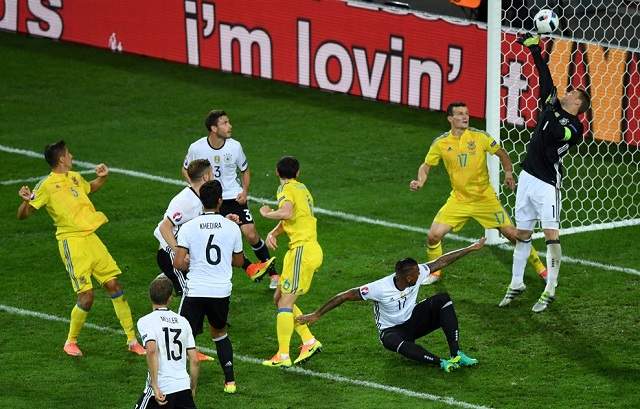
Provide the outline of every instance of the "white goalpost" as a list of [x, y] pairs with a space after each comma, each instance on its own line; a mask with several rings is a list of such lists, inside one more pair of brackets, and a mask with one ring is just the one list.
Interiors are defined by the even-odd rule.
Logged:
[[[488, 133], [498, 140], [509, 154], [517, 173], [537, 117], [538, 76], [526, 50], [516, 43], [517, 33], [533, 30], [533, 16], [542, 8], [552, 9], [560, 18], [560, 29], [548, 36], [543, 36], [543, 56], [547, 61], [560, 96], [573, 87], [582, 87], [591, 95], [592, 105], [583, 122], [586, 131], [584, 139], [564, 160], [562, 233], [566, 234], [640, 224], [640, 41], [636, 30], [640, 23], [640, 12], [636, 1], [613, 2], [606, 0], [511, 0], [503, 10], [501, 0], [488, 0], [486, 126]], [[515, 193], [499, 187], [503, 176], [497, 158], [491, 156], [489, 162], [490, 179], [508, 213], [514, 215]], [[500, 243], [497, 231], [486, 231], [490, 243]]]

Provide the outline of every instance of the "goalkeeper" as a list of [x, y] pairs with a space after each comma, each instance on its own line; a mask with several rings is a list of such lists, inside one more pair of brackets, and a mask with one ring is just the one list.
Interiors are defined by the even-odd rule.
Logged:
[[572, 89], [559, 99], [548, 67], [541, 54], [540, 37], [528, 35], [519, 39], [520, 43], [530, 51], [538, 73], [540, 93], [539, 98], [541, 109], [538, 115], [537, 123], [527, 147], [526, 154], [519, 177], [515, 208], [515, 215], [518, 239], [514, 251], [511, 282], [504, 297], [499, 306], [506, 306], [526, 289], [523, 279], [525, 264], [531, 248], [531, 237], [535, 224], [539, 220], [546, 240], [547, 250], [546, 254], [548, 274], [545, 289], [532, 309], [535, 312], [542, 312], [554, 301], [561, 257], [561, 247], [559, 237], [561, 206], [562, 157], [567, 154], [570, 148], [582, 141], [583, 127], [578, 115], [587, 111], [590, 105], [590, 97], [584, 89]]

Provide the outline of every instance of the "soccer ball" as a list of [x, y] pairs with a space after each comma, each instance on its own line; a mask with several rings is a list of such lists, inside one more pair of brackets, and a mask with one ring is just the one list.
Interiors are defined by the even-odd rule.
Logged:
[[534, 17], [534, 21], [538, 34], [547, 34], [553, 32], [559, 28], [559, 21], [558, 17], [556, 13], [549, 9], [541, 9]]

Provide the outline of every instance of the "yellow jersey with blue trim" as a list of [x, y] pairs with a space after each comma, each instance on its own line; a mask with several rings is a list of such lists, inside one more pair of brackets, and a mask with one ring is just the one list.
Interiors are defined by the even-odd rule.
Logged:
[[294, 179], [289, 179], [279, 187], [277, 194], [278, 208], [282, 207], [285, 202], [290, 202], [293, 206], [293, 214], [291, 218], [286, 220], [282, 220], [282, 224], [285, 232], [289, 238], [289, 248], [293, 248], [298, 247], [308, 242], [317, 242], [317, 234], [316, 227], [317, 221], [313, 213], [313, 208], [314, 202], [311, 194], [304, 184]]
[[425, 158], [424, 163], [430, 166], [437, 166], [442, 160], [449, 176], [452, 189], [451, 196], [462, 202], [472, 202], [478, 199], [497, 196], [490, 183], [486, 160], [486, 153], [495, 154], [500, 148], [499, 143], [489, 135], [483, 131], [472, 128], [468, 128], [458, 137], [449, 132], [442, 135], [434, 140]]
[[91, 185], [77, 172], [69, 171], [65, 173], [58, 173], [52, 172], [37, 184], [34, 189], [32, 197], [29, 203], [34, 208], [39, 209], [44, 206], [51, 217], [56, 227], [56, 239], [61, 240], [73, 237], [83, 237], [92, 233], [108, 221], [104, 213], [96, 211], [88, 196], [91, 190]]

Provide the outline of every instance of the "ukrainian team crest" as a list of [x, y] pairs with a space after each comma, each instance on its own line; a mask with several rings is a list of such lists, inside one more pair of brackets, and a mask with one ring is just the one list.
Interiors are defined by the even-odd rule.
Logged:
[[472, 140], [467, 142], [467, 147], [469, 151], [475, 151], [476, 147], [476, 145], [475, 141]]
[[214, 163], [219, 164], [220, 162], [220, 156], [217, 155], [213, 157]]
[[72, 187], [70, 189], [72, 193], [73, 196], [77, 198], [79, 195], [76, 189]]
[[71, 179], [73, 183], [77, 186], [79, 186], [79, 182], [77, 178], [74, 176], [73, 175]]
[[224, 163], [232, 163], [233, 161], [233, 156], [229, 153], [225, 153], [223, 159], [224, 157]]

